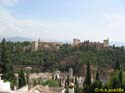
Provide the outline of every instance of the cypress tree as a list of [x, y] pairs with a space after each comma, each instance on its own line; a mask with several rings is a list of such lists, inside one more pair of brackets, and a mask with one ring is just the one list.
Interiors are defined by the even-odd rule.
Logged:
[[75, 86], [78, 87], [78, 84], [77, 77], [75, 77]]
[[91, 76], [90, 65], [88, 61], [87, 65], [86, 74], [85, 83], [89, 88], [91, 85]]
[[67, 87], [65, 93], [69, 93], [68, 89], [69, 90]]
[[107, 90], [108, 87], [106, 83], [105, 82], [104, 88], [106, 88]]
[[5, 57], [6, 44], [6, 41], [4, 37], [1, 43], [2, 53], [2, 57], [1, 61], [4, 62], [5, 60], [4, 56]]
[[121, 87], [122, 85], [122, 79], [123, 81], [122, 74], [123, 76], [122, 70], [119, 72], [119, 80]]
[[62, 86], [62, 83], [60, 78], [59, 81], [59, 86]]
[[116, 61], [115, 67], [115, 71], [118, 70], [119, 72], [120, 68], [120, 64], [119, 61]]
[[69, 75], [67, 75], [67, 79], [65, 81], [65, 88], [67, 88], [68, 87], [70, 82], [69, 79]]
[[99, 81], [100, 81], [99, 72], [97, 69], [96, 76], [96, 80]]
[[118, 79], [113, 79], [112, 86], [112, 88], [119, 88], [120, 87], [120, 83]]
[[6, 66], [5, 66], [7, 62], [6, 57], [7, 59], [6, 54], [6, 41], [4, 37], [1, 43], [1, 63], [3, 64], [2, 71], [3, 75], [6, 71], [6, 67], [5, 69]]
[[26, 85], [26, 82], [23, 70], [22, 69], [19, 73], [19, 88], [20, 88]]
[[75, 78], [75, 93], [82, 93], [79, 91], [81, 91], [79, 87], [78, 81], [76, 76]]

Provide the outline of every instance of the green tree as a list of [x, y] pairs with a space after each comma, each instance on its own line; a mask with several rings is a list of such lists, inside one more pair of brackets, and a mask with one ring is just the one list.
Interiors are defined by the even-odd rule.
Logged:
[[6, 54], [7, 54], [6, 51], [6, 41], [4, 37], [1, 43], [1, 62], [3, 65], [2, 64], [2, 69], [3, 77], [6, 77], [4, 76], [6, 72], [7, 57]]
[[77, 87], [76, 86], [74, 90], [75, 92], [76, 93], [82, 93], [81, 89]]
[[120, 86], [119, 75], [119, 71], [115, 71], [111, 72], [111, 73], [109, 81], [109, 86], [113, 88], [119, 88]]
[[115, 71], [118, 70], [119, 72], [120, 68], [120, 64], [119, 61], [116, 61], [115, 67]]
[[77, 77], [75, 77], [75, 93], [81, 93], [81, 89], [79, 87], [78, 80], [77, 82]]
[[92, 85], [90, 89], [89, 88], [90, 92], [91, 93], [95, 93], [95, 88], [100, 88], [101, 90], [102, 86], [102, 82], [98, 81], [95, 81]]
[[3, 38], [1, 45], [1, 50], [2, 48], [1, 53], [1, 62], [3, 63], [2, 72], [3, 74], [2, 78], [6, 81], [12, 81], [14, 78], [13, 66], [11, 65], [13, 65], [10, 61], [9, 56], [8, 58], [7, 48], [7, 44], [5, 38]]
[[90, 93], [91, 91], [91, 76], [90, 65], [88, 61], [86, 71], [86, 75], [84, 85], [84, 92], [86, 93]]
[[69, 75], [67, 75], [66, 85], [68, 86], [70, 82], [69, 79]]
[[78, 87], [78, 84], [77, 77], [75, 77], [75, 86]]
[[119, 73], [119, 80], [121, 87], [122, 85], [123, 77], [122, 79], [123, 74], [122, 69]]
[[48, 85], [50, 87], [58, 87], [59, 86], [59, 82], [57, 81], [52, 80], [48, 80], [43, 82], [42, 80], [41, 85], [47, 86], [45, 85]]
[[62, 86], [62, 83], [60, 78], [58, 81], [59, 82], [59, 86]]
[[26, 82], [24, 72], [22, 69], [19, 73], [19, 88], [20, 88], [26, 85]]
[[69, 90], [67, 86], [65, 93], [69, 93], [69, 91], [67, 90]]
[[113, 79], [112, 86], [112, 88], [119, 88], [120, 86], [120, 84], [119, 79]]
[[8, 47], [7, 43], [8, 44], [5, 39], [4, 37], [1, 43], [1, 49], [0, 47], [1, 53], [1, 62], [0, 63], [2, 66], [1, 65], [2, 69], [1, 71], [3, 75], [2, 76], [2, 77], [4, 81], [8, 81], [11, 82], [11, 88], [15, 88], [14, 87], [16, 81], [13, 70], [13, 65], [9, 57], [10, 52], [9, 54], [8, 49], [9, 51]]
[[85, 83], [89, 88], [91, 85], [91, 76], [90, 65], [88, 61], [87, 65], [86, 74]]
[[104, 88], [107, 89], [108, 87], [106, 83], [105, 82]]
[[97, 69], [96, 76], [96, 80], [99, 81], [100, 81], [99, 71]]
[[3, 62], [3, 64], [6, 60], [6, 41], [4, 37], [1, 43], [1, 53], [2, 57], [1, 58], [1, 62]]

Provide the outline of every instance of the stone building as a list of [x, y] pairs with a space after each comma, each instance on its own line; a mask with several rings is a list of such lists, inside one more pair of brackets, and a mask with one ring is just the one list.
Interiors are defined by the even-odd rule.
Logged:
[[57, 42], [39, 42], [38, 47], [39, 50], [46, 49], [52, 50], [55, 49], [53, 50], [59, 49], [59, 46], [62, 45], [61, 43]]
[[37, 51], [38, 49], [38, 41], [33, 41], [31, 45], [31, 49], [32, 53], [33, 51]]
[[40, 41], [40, 39], [37, 41], [33, 41], [31, 45], [31, 51], [44, 50], [58, 50], [59, 48], [62, 44], [61, 42], [46, 42]]
[[24, 46], [23, 48], [23, 52], [27, 52], [31, 51], [31, 45], [27, 45], [29, 46]]
[[80, 42], [80, 40], [78, 39], [73, 39], [73, 44], [71, 45], [76, 46], [83, 46], [88, 47], [86, 46], [94, 47], [98, 49], [105, 48], [109, 47], [109, 39], [105, 40], [103, 40], [103, 43], [99, 42], [91, 42], [88, 40], [83, 41], [85, 42]]
[[109, 45], [109, 39], [105, 40], [103, 40], [104, 47], [108, 47]]
[[72, 77], [73, 77], [73, 69], [71, 68], [69, 68], [69, 76]]
[[76, 46], [80, 44], [80, 39], [73, 39], [73, 46]]
[[60, 76], [61, 72], [59, 71], [55, 71], [53, 75], [53, 79], [56, 80], [60, 79]]

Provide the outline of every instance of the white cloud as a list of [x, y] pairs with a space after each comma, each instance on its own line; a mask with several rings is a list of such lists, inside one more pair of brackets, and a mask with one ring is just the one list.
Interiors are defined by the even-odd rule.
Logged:
[[5, 7], [11, 7], [15, 5], [20, 1], [18, 0], [0, 0], [0, 37], [8, 37], [19, 36], [32, 38], [37, 39], [40, 37], [46, 39], [66, 40], [70, 40], [73, 38], [79, 38], [83, 40], [86, 39], [93, 40], [97, 40], [101, 41], [106, 38], [108, 37], [113, 41], [123, 41], [125, 40], [124, 36], [125, 32], [125, 15], [123, 14], [113, 13], [115, 14], [105, 14], [103, 18], [102, 16], [102, 21], [95, 17], [95, 19], [97, 19], [97, 23], [92, 21], [96, 21], [92, 19], [90, 20], [93, 22], [86, 23], [88, 22], [83, 20], [81, 21], [67, 21], [65, 17], [63, 20], [64, 21], [46, 21], [29, 19], [20, 19], [13, 16]]
[[[113, 16], [107, 15], [105, 16], [106, 20], [104, 31], [103, 28], [99, 28], [99, 24], [98, 26], [88, 24], [84, 22], [68, 21], [41, 21], [35, 20], [29, 19], [31, 20], [25, 19], [17, 19], [17, 18], [13, 16], [6, 10], [2, 8], [0, 10], [0, 35], [4, 37], [10, 37], [19, 36], [26, 37], [30, 38], [37, 39], [40, 37], [44, 39], [62, 40], [70, 40], [73, 38], [79, 38], [83, 40], [86, 39], [93, 40], [97, 40], [101, 41], [109, 36], [109, 38], [116, 40], [116, 36], [120, 34], [121, 31], [123, 34], [123, 30], [125, 29], [124, 25], [125, 23], [125, 17], [120, 16], [116, 16], [112, 15]], [[122, 33], [120, 39], [121, 39], [124, 37]], [[118, 32], [113, 32], [116, 31]], [[106, 36], [105, 34], [106, 32]]]
[[2, 6], [6, 6], [4, 7], [9, 6], [13, 6], [18, 3], [19, 0], [0, 0], [0, 5]]
[[71, 33], [69, 31], [73, 30], [71, 31], [82, 29], [82, 28], [81, 24], [77, 23], [67, 22], [45, 22], [41, 21], [27, 20], [21, 20], [17, 19], [12, 16], [8, 15], [9, 16], [5, 15], [7, 16], [0, 16], [0, 22], [1, 20], [0, 27], [0, 34], [2, 34], [2, 36], [8, 36], [6, 37], [16, 36], [20, 36], [33, 38], [37, 38], [39, 37], [51, 39], [51, 38], [55, 39], [53, 38], [60, 38], [61, 35], [63, 38], [70, 33], [71, 35], [68, 37], [72, 36], [72, 31]]
[[[25, 37], [37, 39], [40, 37], [45, 39], [62, 40], [72, 40], [72, 38], [78, 38], [87, 39], [91, 39], [91, 40], [95, 38], [98, 40], [101, 38], [102, 38], [103, 34], [102, 32], [98, 31], [97, 30], [95, 27], [88, 25], [84, 23], [73, 21], [43, 21], [23, 19], [18, 19], [11, 15], [7, 10], [3, 9], [1, 9], [0, 16], [0, 32], [1, 36], [6, 37], [20, 36]], [[99, 34], [94, 34], [96, 32]], [[95, 36], [98, 35], [98, 37]]]
[[125, 15], [123, 14], [108, 14], [106, 15], [105, 16], [106, 20], [105, 29], [104, 29], [106, 32], [107, 36], [109, 36], [111, 40], [112, 40], [115, 41], [113, 40], [118, 41], [124, 41], [125, 40], [124, 36], [125, 32]]
[[[110, 37], [112, 38], [115, 40], [117, 40], [113, 38], [115, 34], [112, 34], [116, 28], [116, 27], [125, 29], [124, 24], [123, 18], [120, 17], [114, 18], [114, 16], [108, 16], [110, 15], [105, 16], [106, 20], [104, 21], [108, 22], [105, 24], [105, 28], [100, 28], [104, 26], [99, 27], [100, 25], [101, 24], [94, 25], [96, 24], [89, 24], [83, 21], [84, 22], [76, 21], [66, 21], [68, 20], [60, 21], [47, 21], [27, 19], [19, 19], [15, 17], [9, 12], [3, 8], [0, 8], [0, 36], [5, 37], [12, 37], [19, 36], [31, 38], [36, 39], [40, 38], [39, 37], [43, 39], [56, 40], [71, 40], [74, 38], [79, 38], [83, 40], [89, 39], [90, 40], [97, 40], [101, 41], [109, 36], [110, 39]], [[119, 23], [119, 21], [121, 22], [121, 24], [117, 24]], [[115, 23], [114, 21], [115, 18]], [[120, 19], [122, 20], [118, 20]], [[106, 36], [105, 34], [106, 32]], [[116, 26], [117, 25], [119, 26]]]

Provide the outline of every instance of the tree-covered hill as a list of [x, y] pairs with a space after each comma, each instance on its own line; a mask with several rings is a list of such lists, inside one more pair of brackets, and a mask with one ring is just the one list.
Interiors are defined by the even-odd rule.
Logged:
[[70, 67], [74, 68], [75, 72], [80, 72], [76, 70], [78, 70], [85, 64], [89, 61], [90, 64], [98, 66], [105, 67], [109, 66], [113, 68], [114, 68], [114, 64], [118, 61], [120, 62], [122, 67], [124, 68], [125, 64], [125, 51], [123, 47], [119, 47], [111, 46], [109, 48], [105, 49], [97, 49], [94, 47], [89, 46], [83, 47], [85, 46], [74, 47], [68, 44], [65, 44], [60, 47], [59, 50], [55, 51], [54, 49], [53, 51], [47, 50], [41, 50], [33, 52], [29, 51], [24, 52], [24, 47], [32, 44], [30, 43], [32, 42], [15, 42], [7, 41], [6, 44], [6, 48], [7, 58], [10, 63], [14, 65], [12, 66], [19, 65], [26, 65], [24, 66], [32, 65], [36, 65], [42, 67], [41, 70], [42, 71], [52, 71], [58, 69], [62, 70], [63, 71], [68, 70], [66, 69]]

